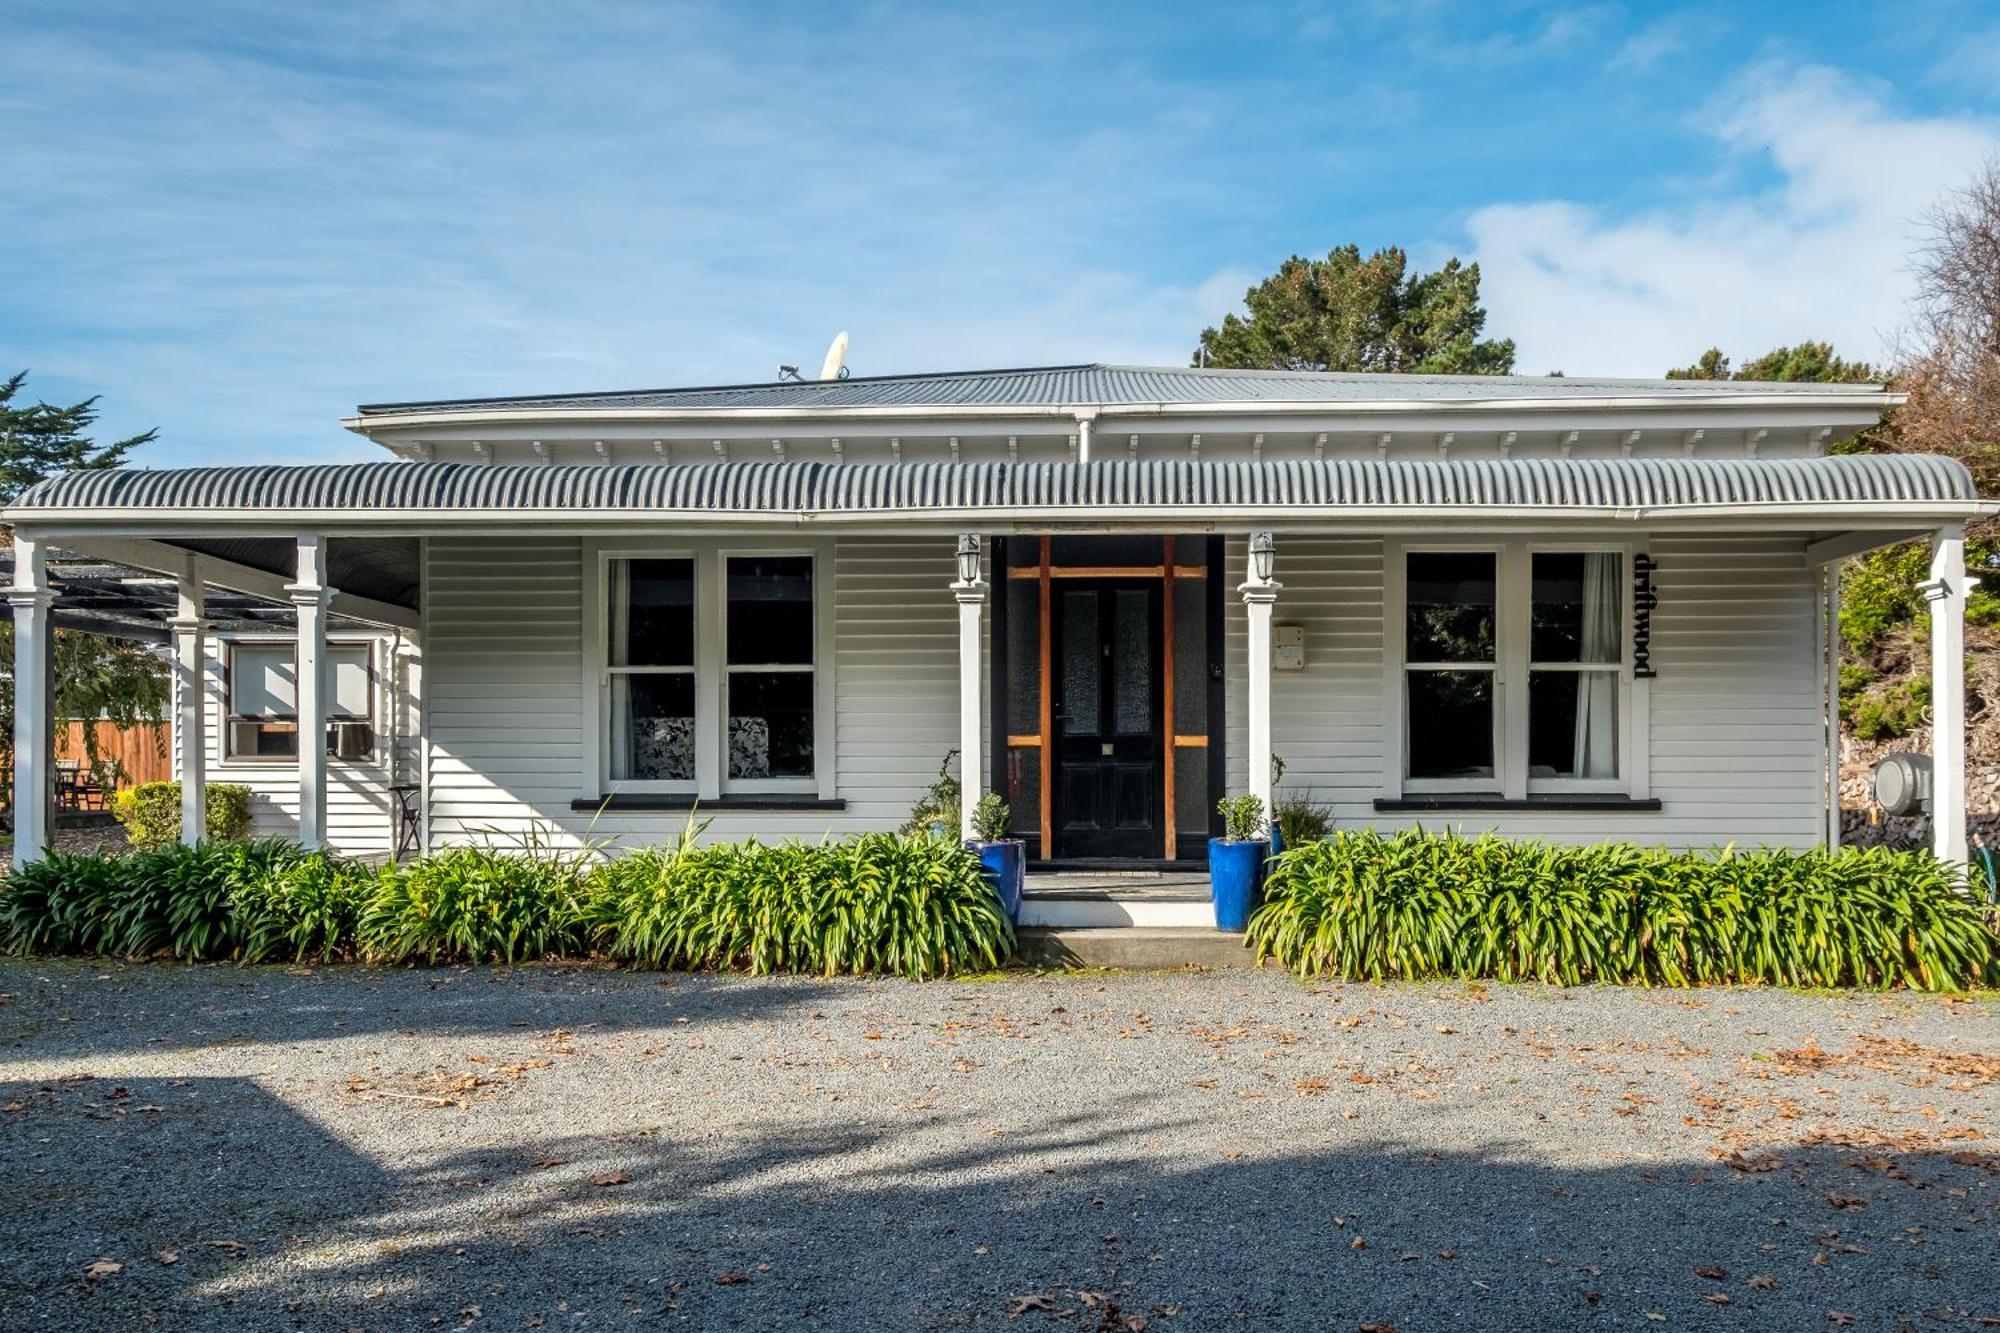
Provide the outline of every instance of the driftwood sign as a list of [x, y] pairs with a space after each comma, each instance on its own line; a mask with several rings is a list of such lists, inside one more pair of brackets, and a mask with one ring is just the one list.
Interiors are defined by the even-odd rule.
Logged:
[[1659, 603], [1652, 576], [1659, 566], [1648, 553], [1634, 554], [1632, 562], [1633, 580], [1633, 673], [1635, 678], [1653, 678], [1658, 674], [1652, 660], [1650, 640], [1651, 616]]

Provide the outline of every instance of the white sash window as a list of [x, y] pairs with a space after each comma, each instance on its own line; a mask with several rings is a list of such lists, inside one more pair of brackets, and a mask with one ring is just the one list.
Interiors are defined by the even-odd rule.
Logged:
[[1462, 793], [1517, 799], [1539, 794], [1629, 791], [1632, 692], [1627, 649], [1629, 554], [1623, 546], [1512, 542], [1390, 549], [1386, 593], [1390, 712], [1396, 721], [1395, 760], [1385, 777], [1392, 794]]
[[594, 550], [593, 624], [586, 629], [586, 670], [596, 681], [584, 696], [598, 705], [581, 785], [587, 798], [610, 792], [658, 793], [714, 799], [725, 795], [830, 796], [831, 790], [830, 558], [826, 550], [710, 548], [699, 551]]

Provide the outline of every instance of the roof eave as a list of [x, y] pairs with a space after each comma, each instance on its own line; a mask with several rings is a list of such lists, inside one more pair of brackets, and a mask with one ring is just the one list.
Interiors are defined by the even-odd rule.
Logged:
[[784, 422], [829, 422], [923, 420], [1067, 420], [1082, 414], [1103, 418], [1138, 419], [1204, 415], [1241, 417], [1378, 416], [1427, 413], [1503, 413], [1793, 409], [1810, 408], [1879, 414], [1905, 402], [1907, 395], [1884, 390], [1850, 391], [1819, 393], [1686, 393], [1592, 397], [1502, 397], [1458, 399], [1260, 400], [1184, 402], [1033, 404], [922, 404], [837, 407], [564, 407], [367, 414], [342, 418], [341, 425], [358, 434], [457, 426], [573, 422], [642, 424], [763, 421]]

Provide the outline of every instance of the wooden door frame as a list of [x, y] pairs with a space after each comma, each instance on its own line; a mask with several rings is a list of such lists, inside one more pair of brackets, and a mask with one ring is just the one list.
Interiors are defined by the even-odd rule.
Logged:
[[[1052, 585], [1067, 578], [1154, 579], [1162, 583], [1160, 714], [1162, 765], [1161, 857], [1148, 859], [1163, 863], [1182, 861], [1181, 847], [1193, 833], [1179, 828], [1175, 808], [1176, 759], [1181, 748], [1205, 748], [1210, 795], [1224, 792], [1227, 773], [1224, 539], [1210, 534], [1163, 535], [1159, 566], [1055, 566], [1052, 561], [1051, 535], [994, 538], [992, 617], [989, 633], [989, 790], [1006, 791], [1011, 753], [1017, 749], [1036, 749], [1040, 765], [1040, 807], [1034, 861], [1059, 860], [1061, 847], [1051, 847], [1054, 816], [1054, 735], [1052, 709]], [[1177, 735], [1174, 714], [1175, 583], [1195, 575], [1195, 566], [1177, 565], [1175, 556], [1193, 542], [1203, 543], [1208, 661], [1207, 726], [1203, 735]], [[1007, 725], [1010, 601], [1023, 594], [1037, 598], [1039, 675], [1037, 732], [1011, 736]], [[1036, 560], [1026, 565], [1012, 565], [1011, 543], [1036, 542]], [[1199, 838], [1220, 833], [1219, 817], [1212, 807]]]

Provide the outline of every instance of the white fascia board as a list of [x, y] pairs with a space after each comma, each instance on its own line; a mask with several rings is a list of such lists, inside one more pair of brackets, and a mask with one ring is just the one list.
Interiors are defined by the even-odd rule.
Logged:
[[1011, 405], [906, 405], [836, 408], [687, 408], [581, 407], [393, 413], [342, 418], [342, 426], [364, 436], [399, 434], [445, 438], [475, 426], [506, 439], [509, 428], [546, 430], [550, 425], [630, 423], [635, 426], [738, 425], [755, 432], [767, 425], [817, 425], [830, 435], [853, 430], [856, 422], [894, 423], [910, 434], [926, 422], [959, 424], [968, 421], [1043, 423], [1075, 421], [1080, 413], [1093, 413], [1099, 422], [1146, 420], [1223, 422], [1232, 419], [1254, 420], [1357, 417], [1371, 420], [1434, 413], [1455, 418], [1488, 414], [1515, 422], [1524, 415], [1591, 416], [1623, 412], [1689, 412], [1707, 419], [1715, 412], [1790, 411], [1815, 420], [1831, 411], [1841, 420], [1857, 412], [1870, 421], [1905, 400], [1902, 394], [1868, 390], [1839, 392], [1630, 395], [1584, 398], [1573, 397], [1361, 400], [1345, 402], [1269, 401], [1033, 406]]

